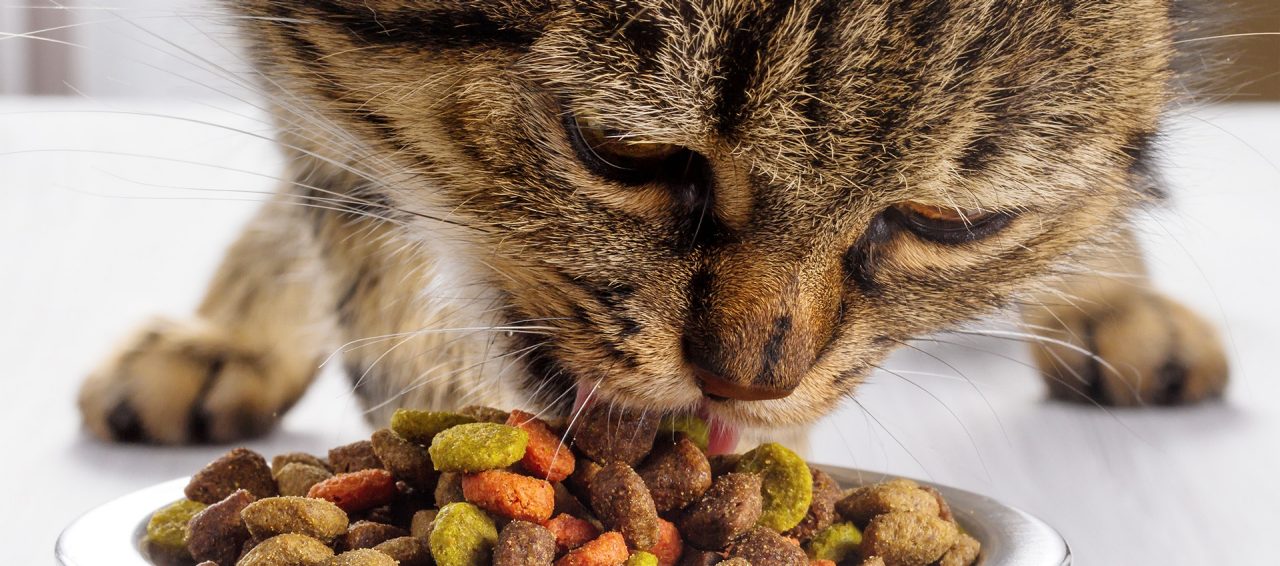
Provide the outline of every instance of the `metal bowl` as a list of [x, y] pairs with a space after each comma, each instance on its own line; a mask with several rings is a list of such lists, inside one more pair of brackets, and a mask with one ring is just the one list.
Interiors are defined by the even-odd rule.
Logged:
[[[58, 563], [64, 566], [146, 566], [151, 564], [140, 550], [140, 542], [147, 522], [154, 511], [181, 498], [189, 477], [162, 483], [124, 496], [90, 511], [65, 528], [57, 541], [55, 552]], [[983, 566], [1068, 566], [1071, 562], [1070, 551], [1064, 539], [1051, 527], [1029, 514], [981, 495], [949, 487], [921, 482], [936, 487], [949, 503], [957, 520], [966, 531], [982, 542], [982, 553], [977, 564]], [[846, 468], [818, 465], [845, 488], [871, 483], [870, 478], [881, 479], [883, 474]]]

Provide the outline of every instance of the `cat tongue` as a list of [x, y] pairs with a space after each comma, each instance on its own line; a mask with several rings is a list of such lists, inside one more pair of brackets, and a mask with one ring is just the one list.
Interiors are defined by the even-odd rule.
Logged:
[[708, 424], [709, 430], [707, 451], [710, 456], [733, 453], [739, 441], [740, 431], [736, 425], [726, 422], [709, 413], [705, 406], [699, 409], [698, 413]]

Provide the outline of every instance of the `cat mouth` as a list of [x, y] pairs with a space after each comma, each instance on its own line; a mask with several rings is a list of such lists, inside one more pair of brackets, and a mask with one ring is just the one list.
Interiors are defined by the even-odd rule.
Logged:
[[[733, 453], [740, 438], [742, 427], [738, 424], [727, 420], [712, 410], [712, 404], [718, 400], [704, 396], [697, 405], [693, 413], [708, 424], [708, 455], [715, 455]], [[575, 417], [601, 399], [596, 394], [596, 388], [580, 383], [576, 387], [576, 395], [570, 415]]]

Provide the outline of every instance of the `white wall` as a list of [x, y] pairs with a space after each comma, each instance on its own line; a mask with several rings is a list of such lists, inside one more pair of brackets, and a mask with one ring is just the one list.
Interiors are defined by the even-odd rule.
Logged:
[[[74, 43], [74, 47], [28, 38], [0, 37], [0, 94], [48, 94], [52, 83], [55, 93], [78, 94], [95, 98], [126, 96], [173, 96], [183, 98], [204, 98], [232, 88], [232, 81], [218, 75], [214, 68], [225, 67], [242, 74], [244, 68], [234, 51], [236, 43], [227, 19], [215, 0], [59, 0], [21, 0], [0, 6], [0, 33], [28, 33], [41, 28], [39, 20], [61, 19], [72, 26], [63, 32], [46, 32], [38, 35]], [[47, 60], [32, 56], [39, 49], [65, 59], [66, 65], [49, 65]]]

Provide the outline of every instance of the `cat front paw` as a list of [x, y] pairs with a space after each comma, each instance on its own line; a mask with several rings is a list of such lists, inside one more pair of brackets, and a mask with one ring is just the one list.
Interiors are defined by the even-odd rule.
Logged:
[[182, 321], [156, 320], [147, 325], [86, 379], [79, 394], [79, 406], [87, 429], [102, 440], [165, 444], [222, 443], [263, 434], [272, 428], [285, 408], [276, 392], [266, 357], [239, 346], [213, 326], [198, 320]]
[[1060, 400], [1114, 406], [1173, 405], [1192, 403], [1221, 396], [1228, 381], [1228, 366], [1221, 339], [1207, 321], [1183, 305], [1156, 293], [1133, 291], [1099, 304], [1052, 308], [1052, 316], [1040, 318], [1042, 340], [1034, 347], [1037, 363], [1046, 377], [1051, 396]]

